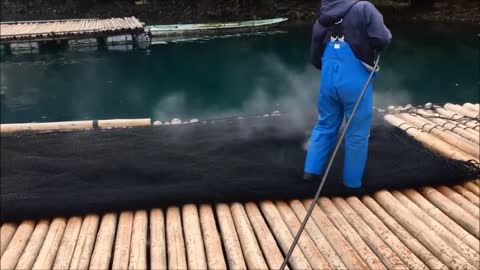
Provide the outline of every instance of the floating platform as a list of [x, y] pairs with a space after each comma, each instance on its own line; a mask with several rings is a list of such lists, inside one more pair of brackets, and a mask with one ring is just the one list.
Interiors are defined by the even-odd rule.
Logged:
[[0, 23], [0, 43], [6, 43], [42, 41], [79, 39], [83, 39], [121, 35], [130, 35], [144, 32], [144, 26], [136, 17], [126, 17], [124, 18], [96, 19], [82, 19], [60, 20], [30, 21], [6, 22]]
[[177, 36], [197, 35], [201, 34], [210, 33], [235, 32], [244, 31], [253, 31], [262, 30], [276, 26], [288, 20], [288, 18], [273, 18], [275, 19], [255, 20], [238, 22], [216, 23], [190, 24], [159, 25], [146, 26], [145, 30], [150, 33], [154, 37]]
[[[17, 223], [2, 223], [0, 234], [0, 269], [237, 269], [278, 269], [312, 200], [303, 200], [233, 203], [172, 205], [171, 207], [68, 217], [58, 217], [51, 220], [27, 220]], [[323, 197], [317, 202], [310, 220], [289, 262], [289, 269], [480, 269], [480, 179], [452, 186], [427, 186], [416, 189], [381, 191], [361, 197]], [[447, 104], [442, 107], [391, 107], [385, 113], [385, 119], [406, 132], [433, 151], [455, 159], [479, 161], [479, 139], [480, 105], [467, 103], [463, 105]], [[1, 124], [1, 132], [68, 130], [99, 128], [114, 128], [151, 125], [151, 119], [116, 120], [29, 124]]]

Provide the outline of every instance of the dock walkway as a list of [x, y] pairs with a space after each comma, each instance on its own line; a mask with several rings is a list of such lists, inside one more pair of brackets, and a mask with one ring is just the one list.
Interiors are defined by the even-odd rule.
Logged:
[[0, 22], [0, 43], [27, 42], [57, 40], [104, 37], [114, 35], [136, 34], [144, 32], [144, 25], [136, 17], [127, 17], [123, 18], [95, 19], [50, 20], [44, 21], [32, 21]]

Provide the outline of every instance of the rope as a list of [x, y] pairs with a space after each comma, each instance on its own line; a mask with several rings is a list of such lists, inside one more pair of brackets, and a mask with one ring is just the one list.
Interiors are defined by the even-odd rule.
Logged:
[[311, 204], [308, 209], [307, 213], [287, 253], [281, 266], [280, 265], [280, 270], [284, 270], [292, 254], [294, 249], [298, 242], [301, 235], [304, 230], [307, 223], [313, 211], [315, 204], [319, 197], [327, 178], [336, 155], [342, 142], [347, 130], [351, 123], [355, 115], [361, 101], [375, 72], [377, 70], [380, 57], [380, 54], [376, 60], [373, 68], [360, 94], [352, 111], [351, 116], [348, 120], [345, 127], [342, 132], [337, 142], [334, 150], [330, 158], [329, 162], [319, 186]]

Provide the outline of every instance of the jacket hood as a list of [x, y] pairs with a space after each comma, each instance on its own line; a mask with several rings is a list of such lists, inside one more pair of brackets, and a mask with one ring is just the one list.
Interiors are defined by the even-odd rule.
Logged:
[[357, 1], [351, 0], [322, 0], [321, 4], [319, 17], [318, 22], [324, 26], [329, 26], [340, 20], [355, 3]]

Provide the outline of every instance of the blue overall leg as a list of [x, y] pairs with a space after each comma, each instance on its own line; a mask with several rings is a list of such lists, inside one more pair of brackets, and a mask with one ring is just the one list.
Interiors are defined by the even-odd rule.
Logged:
[[[367, 89], [363, 98], [345, 135], [345, 148], [344, 169], [343, 173], [344, 179], [344, 183], [347, 187], [354, 188], [359, 188], [362, 184], [362, 178], [367, 158], [369, 133], [372, 117], [372, 86], [370, 85]], [[344, 110], [346, 118], [349, 119], [351, 115], [354, 106], [360, 94], [362, 86], [360, 86], [360, 90], [356, 87], [343, 87], [340, 95], [344, 105]]]
[[[326, 47], [323, 58], [322, 83], [318, 105], [319, 115], [319, 121], [313, 131], [305, 166], [305, 173], [321, 174], [326, 161], [329, 157], [336, 140], [339, 127], [345, 114], [348, 119], [351, 115], [353, 108], [368, 77], [368, 72], [362, 64], [355, 56], [347, 42], [330, 42]], [[370, 84], [346, 133], [345, 140], [344, 183], [347, 187], [356, 188], [361, 187], [361, 182], [367, 158], [369, 132], [372, 116], [372, 88]]]
[[332, 61], [328, 61], [323, 63], [321, 83], [318, 100], [317, 99], [318, 121], [312, 132], [309, 144], [304, 171], [307, 173], [318, 175], [322, 174], [325, 163], [337, 139], [338, 131], [343, 119], [343, 108], [341, 103], [337, 96], [335, 84], [336, 76], [336, 72], [338, 64]]

